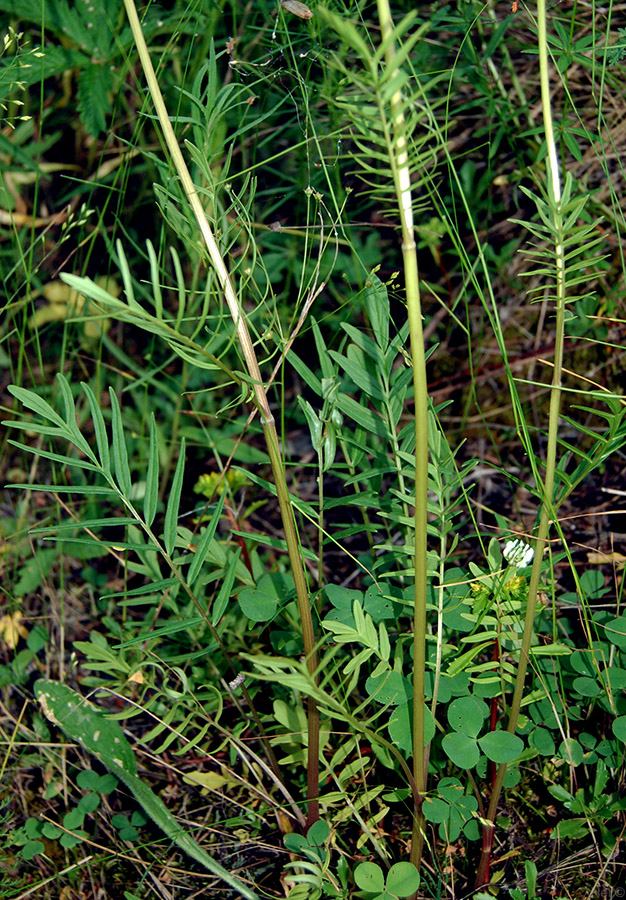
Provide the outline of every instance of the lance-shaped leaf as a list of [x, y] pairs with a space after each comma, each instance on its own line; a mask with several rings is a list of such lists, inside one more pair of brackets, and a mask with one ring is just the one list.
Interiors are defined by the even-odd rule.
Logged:
[[217, 526], [221, 516], [226, 496], [224, 491], [218, 501], [214, 512], [210, 522], [203, 532], [188, 572], [187, 579], [189, 586], [192, 587], [200, 572], [203, 563], [206, 558], [209, 547], [214, 537]]
[[180, 453], [171, 488], [166, 510], [164, 526], [164, 541], [167, 554], [171, 555], [175, 546], [176, 534], [185, 463], [185, 439], [183, 437], [181, 444]]
[[100, 464], [105, 474], [110, 475], [111, 469], [108, 438], [104, 419], [98, 402], [90, 386], [86, 383], [82, 383], [82, 388], [87, 398], [94, 429], [99, 457], [100, 457]]
[[109, 390], [111, 399], [112, 421], [112, 447], [113, 465], [116, 478], [119, 487], [126, 498], [129, 498], [131, 493], [131, 478], [120, 407], [115, 393], [111, 387]]
[[155, 518], [158, 502], [158, 481], [159, 467], [158, 444], [155, 415], [152, 412], [150, 422], [149, 449], [149, 453], [144, 500], [144, 515], [147, 526], [151, 526]]
[[57, 373], [57, 380], [59, 384], [63, 398], [65, 408], [66, 428], [72, 442], [82, 452], [93, 462], [97, 462], [97, 458], [88, 442], [81, 433], [76, 422], [76, 411], [74, 399], [70, 385], [66, 378], [61, 373]]
[[[34, 392], [14, 385], [10, 385], [7, 390], [28, 409], [38, 414], [61, 429], [65, 429], [65, 422], [57, 412], [47, 402]], [[13, 424], [9, 422], [5, 424]]]

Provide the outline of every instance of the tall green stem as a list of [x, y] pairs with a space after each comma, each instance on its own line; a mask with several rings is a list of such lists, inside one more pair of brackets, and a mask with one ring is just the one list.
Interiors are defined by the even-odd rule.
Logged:
[[[560, 211], [561, 187], [551, 111], [545, 0], [537, 0], [538, 40], [543, 121], [547, 147], [547, 176], [555, 210], [554, 230], [559, 236], [555, 243], [556, 301], [555, 349], [553, 375], [551, 384], [545, 478], [540, 488], [542, 493], [542, 504], [535, 546], [535, 554], [529, 584], [528, 600], [519, 661], [507, 729], [511, 734], [516, 731], [523, 696], [534, 624], [541, 567], [550, 524], [555, 515], [553, 506], [554, 486], [557, 457], [557, 442], [560, 413], [565, 313], [565, 257], [563, 244], [562, 219]], [[483, 831], [483, 846], [476, 881], [477, 888], [488, 882], [497, 808], [507, 767], [504, 763], [499, 767], [493, 789], [487, 816], [488, 823]]]
[[[297, 531], [289, 496], [274, 416], [271, 411], [249, 331], [227, 268], [216, 241], [173, 130], [152, 64], [133, 0], [124, 0], [125, 6], [142, 66], [170, 156], [196, 220], [230, 312], [252, 384], [254, 400], [260, 411], [263, 429], [271, 464], [296, 593], [308, 671], [312, 680], [316, 683], [317, 658], [310, 602]], [[319, 715], [316, 703], [312, 698], [308, 700], [308, 797], [307, 824], [311, 824], [319, 818]]]
[[[390, 101], [393, 132], [393, 144], [389, 149], [402, 228], [402, 249], [413, 375], [415, 414], [415, 426], [414, 589], [413, 748], [413, 776], [420, 798], [415, 807], [411, 861], [419, 865], [422, 853], [424, 837], [424, 822], [421, 803], [427, 784], [424, 717], [427, 571], [427, 489], [428, 467], [428, 400], [417, 257], [412, 205], [411, 178], [405, 121], [402, 110], [403, 104], [402, 91], [396, 91]], [[389, 82], [393, 81], [397, 69], [395, 44], [389, 39], [394, 28], [388, 0], [377, 0], [378, 13], [383, 41], [387, 41], [385, 58], [389, 73]]]

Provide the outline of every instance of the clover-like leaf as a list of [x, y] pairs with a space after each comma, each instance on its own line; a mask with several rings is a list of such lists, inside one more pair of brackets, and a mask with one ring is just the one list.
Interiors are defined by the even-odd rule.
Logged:
[[452, 762], [459, 767], [465, 769], [471, 769], [476, 765], [480, 757], [480, 752], [477, 743], [475, 739], [463, 733], [454, 731], [449, 733], [444, 736], [442, 743], [443, 750]]
[[518, 736], [505, 731], [495, 731], [487, 734], [478, 740], [481, 749], [488, 759], [499, 764], [504, 763], [509, 763], [516, 759], [524, 751], [524, 742]]
[[355, 882], [360, 889], [366, 891], [379, 894], [384, 890], [385, 884], [385, 880], [383, 872], [380, 866], [375, 863], [365, 862], [358, 865], [354, 873]]

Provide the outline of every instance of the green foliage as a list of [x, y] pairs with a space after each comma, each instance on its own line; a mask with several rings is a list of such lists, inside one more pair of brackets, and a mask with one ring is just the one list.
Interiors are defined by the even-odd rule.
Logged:
[[344, 900], [348, 895], [347, 883], [348, 879], [348, 872], [345, 860], [338, 863], [336, 872], [331, 871], [332, 856], [329, 845], [330, 830], [328, 824], [320, 819], [309, 828], [306, 837], [298, 834], [285, 834], [284, 843], [290, 853], [304, 857], [297, 862], [290, 862], [284, 868], [288, 871], [285, 879], [290, 889], [288, 896], [293, 900], [301, 899], [316, 900], [322, 896]]
[[[119, 781], [112, 774], [100, 775], [88, 769], [79, 772], [76, 777], [76, 784], [86, 792], [72, 809], [64, 815], [59, 827], [52, 822], [29, 817], [22, 828], [15, 832], [10, 839], [13, 844], [21, 847], [20, 853], [23, 859], [27, 861], [45, 852], [45, 841], [58, 842], [59, 846], [68, 850], [81, 844], [90, 836], [85, 828], [87, 818], [97, 811], [100, 805], [100, 795], [110, 794], [117, 789]], [[146, 820], [139, 811], [135, 811], [130, 819], [123, 815], [114, 815], [111, 820], [118, 833], [121, 840], [136, 841], [140, 835], [138, 829], [146, 824]], [[55, 795], [49, 790], [46, 795], [51, 798]]]
[[[285, 836], [285, 880], [291, 899], [358, 895], [379, 900], [450, 891], [446, 878], [472, 876], [461, 845], [479, 840], [498, 766], [510, 766], [504, 781], [532, 834], [545, 828], [541, 804], [555, 803], [554, 835], [571, 853], [594, 844], [608, 867], [625, 811], [619, 788], [626, 735], [626, 628], [619, 580], [577, 554], [578, 488], [609, 484], [626, 441], [618, 362], [622, 268], [615, 236], [623, 231], [607, 84], [618, 98], [623, 32], [580, 30], [576, 14], [554, 8], [549, 42], [561, 81], [554, 89], [565, 188], [558, 204], [541, 166], [544, 129], [536, 110], [537, 85], [517, 49], [537, 47], [527, 17], [494, 14], [472, 2], [406, 10], [383, 38], [370, 9], [314, 8], [311, 20], [269, 6], [148, 10], [143, 23], [171, 117], [247, 321], [276, 419], [317, 629], [317, 684], [303, 658], [302, 628], [264, 451], [243, 407], [253, 392], [215, 274], [209, 270], [178, 181], [163, 160], [140, 91], [125, 74], [135, 55], [121, 4], [28, 3], [18, 9], [28, 35], [12, 42], [0, 68], [0, 103], [15, 135], [2, 134], [2, 208], [34, 219], [14, 217], [0, 247], [9, 314], [0, 334], [0, 366], [14, 385], [3, 402], [19, 439], [4, 447], [10, 498], [1, 528], [0, 559], [10, 620], [1, 620], [0, 686], [20, 705], [34, 667], [74, 673], [81, 689], [105, 687], [118, 698], [115, 716], [156, 754], [168, 752], [183, 764], [218, 761], [227, 790], [210, 804], [238, 803], [242, 829], [260, 828], [277, 813], [284, 831], [302, 828], [311, 699], [319, 710], [322, 821]], [[428, 413], [428, 573], [424, 724], [429, 779], [423, 805], [434, 883], [395, 855], [409, 840], [414, 781], [414, 610], [415, 400], [400, 250], [394, 237], [399, 148], [389, 101], [401, 94], [418, 236], [430, 372], [439, 392]], [[137, 772], [134, 753], [117, 723], [60, 684], [40, 681], [36, 687], [55, 723], [111, 771], [77, 773], [82, 799], [55, 825], [33, 814], [11, 834], [23, 865], [53, 846], [64, 854], [96, 836], [102, 796], [118, 778], [170, 839], [243, 896], [255, 896], [197, 845]], [[551, 347], [551, 302], [568, 291], [567, 375], [553, 495], [544, 495], [543, 376], [521, 370], [524, 354]], [[533, 575], [506, 557], [509, 539], [534, 540], [538, 504], [550, 504], [554, 540], [536, 565], [540, 594], [527, 653], [521, 644]], [[60, 264], [64, 281], [88, 299], [46, 323], [32, 308]], [[62, 235], [34, 218], [86, 193], [97, 216]], [[16, 747], [30, 741], [23, 766], [39, 769], [55, 738], [35, 713]], [[585, 114], [571, 77], [574, 67], [592, 82], [604, 132]], [[517, 671], [527, 657], [530, 668], [519, 723], [507, 731]], [[110, 821], [119, 839], [136, 842], [145, 819], [117, 812]], [[61, 183], [47, 164], [74, 142], [84, 152]], [[525, 862], [526, 887], [510, 891], [513, 900], [539, 896], [537, 868]], [[545, 304], [535, 335], [535, 309], [521, 302], [518, 274], [531, 277], [530, 297]], [[120, 271], [123, 295], [99, 279], [101, 271]], [[120, 758], [92, 738], [98, 731], [119, 744]], [[103, 321], [90, 347], [74, 338]], [[593, 159], [602, 161], [602, 191], [594, 189]], [[51, 634], [29, 620], [52, 614]], [[530, 233], [530, 251], [514, 252]]]
[[392, 900], [412, 896], [420, 886], [420, 879], [418, 871], [411, 863], [403, 862], [395, 863], [389, 870], [386, 876], [380, 866], [375, 863], [364, 862], [355, 868], [354, 876], [356, 884], [361, 890], [360, 896], [369, 900]]
[[[440, 135], [428, 96], [440, 82], [440, 75], [426, 81], [416, 78], [411, 66], [411, 53], [424, 36], [429, 26], [425, 23], [416, 28], [416, 11], [408, 12], [376, 48], [370, 47], [369, 42], [347, 18], [321, 7], [319, 12], [344, 43], [357, 53], [362, 69], [348, 65], [344, 54], [334, 53], [333, 64], [341, 75], [340, 93], [333, 98], [334, 104], [350, 121], [351, 159], [359, 165], [358, 171], [370, 197], [384, 203], [396, 203], [395, 190], [399, 185], [393, 117], [403, 118], [406, 133], [411, 136], [408, 146], [409, 158], [408, 165], [414, 175], [419, 175], [419, 184], [427, 183], [433, 168]], [[394, 53], [394, 66], [386, 64], [385, 56], [388, 48], [401, 45]], [[389, 104], [394, 96], [401, 96], [401, 105], [392, 115]]]
[[[210, 872], [217, 876], [243, 897], [256, 900], [257, 895], [234, 877], [218, 863], [177, 823], [175, 818], [160, 799], [137, 775], [137, 765], [134, 753], [118, 723], [105, 717], [89, 703], [65, 685], [41, 680], [35, 686], [35, 693], [46, 718], [62, 729], [67, 736], [76, 741], [88, 752], [93, 755], [132, 792], [135, 798], [155, 824], [178, 846]], [[97, 794], [86, 794], [84, 807], [68, 813], [64, 825], [72, 830], [81, 826], [85, 814], [96, 808], [88, 798], [93, 797], [97, 801]], [[76, 839], [87, 836], [79, 830]]]
[[469, 840], [477, 840], [480, 835], [477, 819], [478, 804], [476, 798], [466, 792], [458, 779], [452, 778], [444, 778], [439, 783], [436, 790], [436, 794], [426, 797], [424, 801], [424, 813], [426, 820], [439, 826], [438, 831], [441, 838], [446, 841], [451, 843], [457, 840], [462, 832]]
[[[576, 195], [573, 177], [567, 172], [561, 198], [557, 203], [549, 191], [545, 199], [522, 186], [523, 192], [535, 203], [540, 219], [540, 224], [511, 220], [523, 226], [542, 243], [527, 251], [528, 257], [543, 264], [539, 268], [528, 271], [527, 276], [542, 276], [542, 292], [548, 290], [547, 299], [556, 300], [557, 292], [561, 290], [568, 296], [574, 295], [578, 285], [588, 282], [594, 269], [604, 257], [596, 255], [594, 251], [603, 241], [603, 236], [598, 231], [599, 220], [589, 222], [584, 210], [590, 198], [585, 192]], [[563, 247], [563, 265], [555, 256], [555, 247]]]
[[[65, 0], [48, 0], [44, 11], [41, 4], [28, 2], [20, 5], [18, 12], [9, 0], [0, 0], [0, 12], [17, 14], [22, 25], [29, 22], [41, 29], [45, 42], [29, 60], [28, 70], [20, 72], [20, 83], [25, 87], [41, 83], [68, 70], [74, 70], [77, 76], [77, 107], [83, 126], [90, 135], [96, 136], [106, 129], [115, 98], [120, 89], [125, 59], [132, 45], [132, 35], [124, 20], [123, 3], [119, 0], [112, 3], [104, 0], [94, 0], [90, 5], [83, 0], [71, 5]], [[154, 14], [149, 14], [145, 23], [148, 32], [153, 36], [165, 23], [158, 24]]]
[[618, 29], [618, 40], [609, 48], [605, 50], [607, 63], [611, 66], [614, 66], [623, 61], [626, 56], [626, 28]]
[[574, 795], [559, 785], [555, 785], [550, 788], [550, 793], [570, 811], [575, 814], [573, 818], [560, 821], [553, 835], [554, 839], [567, 840], [581, 839], [596, 827], [599, 833], [603, 855], [608, 856], [615, 850], [615, 836], [605, 823], [613, 818], [626, 808], [626, 800], [619, 797], [619, 792], [606, 793], [606, 788], [609, 781], [609, 774], [605, 763], [599, 759], [597, 763], [594, 782], [587, 787], [578, 789]]

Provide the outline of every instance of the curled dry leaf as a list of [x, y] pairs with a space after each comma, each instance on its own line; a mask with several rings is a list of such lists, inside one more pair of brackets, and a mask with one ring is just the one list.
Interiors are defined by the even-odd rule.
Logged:
[[610, 564], [619, 567], [623, 567], [626, 560], [626, 555], [616, 552], [588, 552], [587, 557], [589, 563], [593, 565], [597, 564], [602, 565]]
[[298, 0], [281, 0], [281, 6], [286, 10], [303, 19], [309, 19], [313, 17], [313, 13], [308, 6]]

